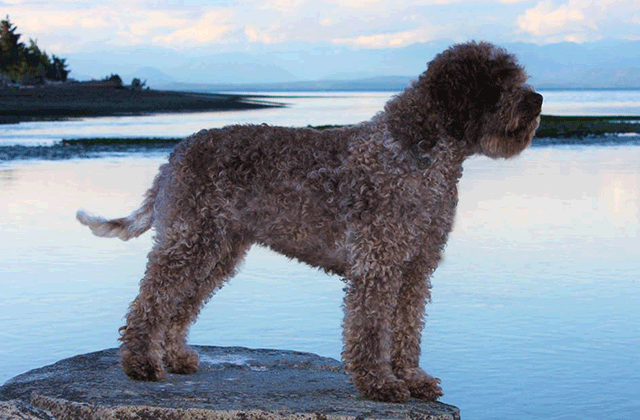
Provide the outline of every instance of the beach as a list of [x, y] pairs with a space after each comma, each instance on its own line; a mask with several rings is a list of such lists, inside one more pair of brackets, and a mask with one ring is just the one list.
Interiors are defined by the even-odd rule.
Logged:
[[219, 111], [258, 109], [282, 106], [280, 104], [249, 95], [219, 94], [165, 91], [147, 89], [135, 90], [125, 87], [98, 86], [69, 83], [67, 84], [0, 89], [0, 123], [17, 123], [23, 121], [34, 121], [70, 118], [127, 115], [136, 115], [165, 112], [176, 112]]

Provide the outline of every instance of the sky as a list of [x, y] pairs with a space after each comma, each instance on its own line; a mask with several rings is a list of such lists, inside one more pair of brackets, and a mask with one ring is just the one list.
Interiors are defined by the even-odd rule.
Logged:
[[66, 0], [0, 0], [0, 12], [4, 18], [7, 14], [23, 36], [23, 43], [33, 37], [45, 51], [64, 57], [93, 52], [139, 49], [165, 52], [198, 55], [242, 52], [247, 53], [294, 49], [334, 48], [373, 51], [384, 49], [400, 49], [416, 44], [442, 40], [462, 42], [472, 39], [504, 43], [522, 42], [540, 45], [561, 42], [587, 43], [608, 40], [640, 40], [640, 0], [316, 0], [185, 0], [181, 1], [101, 0], [76, 1]]
[[114, 47], [140, 45], [180, 49], [197, 47], [214, 49], [218, 51], [243, 51], [255, 46], [305, 42], [350, 46], [363, 49], [398, 48], [416, 43], [444, 39], [462, 41], [480, 36], [499, 42], [521, 41], [542, 44], [562, 41], [585, 42], [609, 38], [633, 40], [640, 40], [640, 1], [634, 0], [421, 0], [188, 0], [181, 1], [103, 0], [86, 1], [52, 0], [0, 0], [0, 10], [19, 26], [19, 32], [36, 39], [48, 50], [61, 55], [107, 45]]

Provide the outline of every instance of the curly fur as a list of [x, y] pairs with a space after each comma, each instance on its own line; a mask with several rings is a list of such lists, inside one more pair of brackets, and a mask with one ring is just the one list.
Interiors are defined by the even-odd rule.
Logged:
[[199, 132], [180, 143], [159, 171], [142, 207], [127, 218], [108, 220], [78, 211], [78, 220], [91, 228], [96, 235], [129, 239], [154, 226], [155, 240], [137, 298], [131, 303], [121, 335], [121, 361], [127, 374], [137, 380], [161, 381], [167, 372], [187, 374], [198, 370], [198, 356], [186, 345], [187, 332], [205, 302], [231, 277], [251, 245], [257, 243], [346, 279], [343, 357], [345, 368], [364, 397], [384, 401], [406, 401], [410, 396], [434, 401], [443, 394], [438, 381], [418, 367], [425, 303], [431, 299], [429, 278], [437, 266], [453, 224], [463, 161], [474, 154], [509, 158], [528, 147], [539, 122], [542, 97], [526, 84], [527, 75], [512, 56], [491, 44], [473, 42], [454, 46], [435, 57], [423, 74], [370, 121], [351, 127], [321, 131], [307, 128], [287, 128], [262, 125], [231, 126]]

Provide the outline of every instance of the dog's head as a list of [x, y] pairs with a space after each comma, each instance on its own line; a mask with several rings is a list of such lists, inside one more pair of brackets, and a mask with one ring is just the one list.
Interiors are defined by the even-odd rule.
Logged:
[[418, 82], [417, 86], [427, 98], [429, 111], [438, 115], [442, 128], [451, 136], [467, 144], [471, 153], [481, 153], [493, 158], [514, 156], [529, 146], [538, 126], [543, 97], [526, 84], [527, 76], [523, 68], [517, 63], [515, 58], [504, 50], [487, 43], [478, 43], [472, 42], [454, 46], [436, 56]]

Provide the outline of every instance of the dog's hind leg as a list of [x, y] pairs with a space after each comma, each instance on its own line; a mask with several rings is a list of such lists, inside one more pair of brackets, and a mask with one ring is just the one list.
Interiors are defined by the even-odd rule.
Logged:
[[419, 361], [421, 350], [421, 333], [424, 326], [425, 304], [430, 301], [430, 285], [428, 277], [434, 271], [424, 258], [418, 258], [412, 262], [409, 269], [405, 274], [399, 294], [395, 313], [393, 318], [394, 328], [392, 347], [392, 364], [393, 370], [397, 377], [405, 381], [413, 397], [429, 400], [435, 400], [444, 394], [439, 385], [440, 380], [429, 375], [419, 368]]
[[[230, 265], [229, 257], [219, 257], [228, 253], [228, 245], [216, 240], [216, 234], [206, 229], [203, 223], [192, 223], [187, 231], [179, 221], [174, 226], [164, 229], [154, 248], [150, 253], [146, 273], [140, 284], [140, 293], [130, 306], [125, 325], [122, 330], [121, 360], [126, 373], [134, 379], [153, 381], [163, 380], [165, 374], [163, 362], [167, 345], [170, 352], [169, 356], [172, 370], [184, 371], [185, 367], [179, 367], [174, 364], [176, 348], [186, 349], [177, 343], [182, 343], [188, 327], [197, 314], [204, 299], [217, 287], [221, 287], [223, 280], [218, 276], [216, 281], [210, 274], [216, 270], [216, 263], [223, 261], [222, 265]], [[181, 354], [193, 364], [193, 358], [188, 351]], [[171, 329], [172, 323], [178, 328]]]
[[164, 360], [167, 370], [172, 373], [181, 374], [190, 374], [197, 371], [199, 364], [199, 356], [186, 344], [186, 340], [190, 326], [194, 323], [202, 307], [207, 301], [223, 284], [227, 280], [235, 274], [238, 266], [250, 247], [251, 243], [238, 238], [229, 243], [226, 251], [218, 255], [217, 259], [208, 277], [198, 284], [194, 295], [186, 298], [177, 305], [165, 333], [164, 347], [165, 351]]
[[178, 303], [186, 298], [195, 294], [197, 289], [197, 280], [206, 277], [212, 267], [202, 267], [202, 261], [206, 261], [208, 255], [197, 255], [193, 252], [202, 247], [192, 242], [188, 243], [170, 242], [157, 243], [150, 253], [145, 275], [141, 282], [139, 294], [130, 306], [126, 318], [126, 325], [121, 328], [121, 361], [127, 375], [137, 380], [158, 381], [164, 379], [165, 373], [163, 364], [164, 340], [167, 328]]

